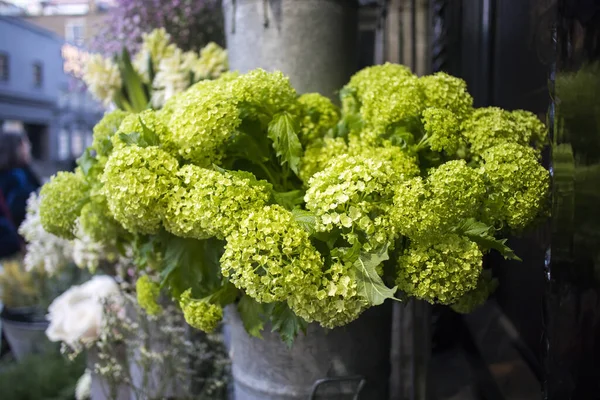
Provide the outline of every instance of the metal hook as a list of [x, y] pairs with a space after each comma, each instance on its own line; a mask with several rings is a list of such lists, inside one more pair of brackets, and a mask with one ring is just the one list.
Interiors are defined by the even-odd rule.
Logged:
[[308, 400], [316, 400], [316, 395], [319, 387], [324, 384], [334, 382], [355, 381], [359, 381], [358, 385], [354, 393], [353, 400], [359, 400], [359, 395], [366, 383], [366, 378], [357, 374], [356, 376], [336, 377], [332, 377], [320, 379], [314, 382], [313, 386], [312, 386], [310, 395]]

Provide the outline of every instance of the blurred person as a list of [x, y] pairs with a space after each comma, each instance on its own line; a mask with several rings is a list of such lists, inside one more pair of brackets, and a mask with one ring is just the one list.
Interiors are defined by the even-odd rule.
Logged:
[[4, 205], [5, 211], [17, 229], [25, 217], [27, 200], [32, 192], [36, 191], [40, 186], [40, 181], [33, 172], [30, 165], [32, 157], [31, 154], [31, 145], [26, 135], [17, 133], [4, 133], [0, 132], [0, 191], [4, 199]]

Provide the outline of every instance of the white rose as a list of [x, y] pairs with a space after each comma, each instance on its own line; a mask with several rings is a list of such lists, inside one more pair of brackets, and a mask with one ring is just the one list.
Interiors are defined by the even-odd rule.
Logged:
[[45, 333], [51, 341], [61, 341], [73, 348], [77, 348], [79, 343], [89, 343], [94, 341], [99, 337], [103, 322], [103, 300], [112, 297], [120, 303], [121, 296], [118, 285], [110, 276], [96, 276], [89, 281], [81, 285], [72, 287], [54, 300], [50, 306], [47, 318], [51, 323]]

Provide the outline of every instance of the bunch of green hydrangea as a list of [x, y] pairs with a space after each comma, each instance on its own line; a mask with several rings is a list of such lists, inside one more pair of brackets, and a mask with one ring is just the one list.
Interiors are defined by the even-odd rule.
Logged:
[[454, 77], [443, 72], [438, 72], [434, 74], [425, 76], [419, 78], [419, 83], [425, 96], [425, 106], [448, 110], [449, 112], [453, 113], [458, 120], [461, 121], [467, 118], [473, 110], [473, 97], [467, 92], [466, 82], [460, 78]]
[[493, 278], [490, 270], [484, 270], [480, 276], [476, 288], [467, 292], [454, 303], [450, 307], [456, 312], [465, 314], [471, 312], [480, 306], [483, 305], [488, 298], [496, 289], [498, 285], [498, 280]]
[[398, 259], [398, 273], [396, 282], [399, 289], [408, 295], [425, 300], [431, 303], [452, 304], [468, 292], [476, 288], [478, 280], [482, 270], [482, 253], [477, 244], [463, 237], [453, 234], [435, 236], [426, 241], [420, 242], [413, 242]]
[[59, 172], [51, 178], [51, 180], [43, 186], [40, 195], [40, 203], [39, 212], [42, 225], [47, 232], [66, 239], [74, 239], [76, 223], [83, 207], [88, 200], [89, 191], [89, 187], [80, 171], [72, 172]]
[[423, 142], [428, 144], [431, 150], [439, 152], [444, 151], [447, 155], [452, 155], [456, 154], [465, 141], [460, 131], [460, 124], [458, 118], [450, 111], [446, 109], [432, 107], [424, 110], [421, 118], [424, 128], [425, 134]]
[[308, 144], [313, 143], [318, 139], [325, 137], [329, 130], [333, 128], [337, 125], [339, 118], [339, 112], [337, 107], [332, 103], [330, 99], [317, 93], [302, 94], [298, 99], [298, 103], [300, 104], [301, 128], [299, 135], [300, 139], [303, 144]]
[[208, 333], [213, 332], [221, 321], [223, 317], [223, 310], [221, 306], [211, 303], [204, 299], [202, 300], [196, 300], [191, 298], [191, 289], [188, 289], [180, 296], [179, 303], [184, 315], [185, 320], [190, 326]]
[[386, 64], [366, 68], [355, 74], [345, 88], [345, 93], [354, 93], [360, 106], [360, 112], [364, 121], [379, 130], [384, 130], [395, 124], [402, 123], [411, 123], [418, 118], [423, 106], [423, 93], [418, 78], [412, 74], [408, 68], [400, 65], [386, 63]]
[[490, 148], [481, 155], [483, 162], [481, 169], [489, 187], [489, 193], [485, 200], [482, 218], [487, 223], [501, 227], [504, 222], [514, 231], [520, 231], [532, 223], [544, 208], [549, 189], [549, 173], [538, 161], [537, 153], [534, 149], [514, 143], [507, 143]]
[[79, 222], [84, 234], [88, 235], [94, 242], [109, 244], [114, 242], [121, 233], [122, 228], [112, 216], [105, 196], [100, 194], [91, 197], [89, 202], [83, 206], [80, 213]]
[[146, 110], [139, 113], [130, 114], [125, 117], [120, 125], [116, 134], [112, 136], [113, 149], [118, 149], [129, 145], [119, 136], [123, 134], [127, 135], [136, 134], [140, 136], [144, 135], [145, 130], [149, 130], [157, 136], [162, 149], [172, 154], [177, 155], [177, 145], [172, 141], [172, 136], [167, 127], [157, 113], [153, 110]]
[[181, 168], [177, 174], [179, 181], [168, 196], [168, 203], [164, 219], [164, 224], [166, 229], [177, 236], [201, 239], [212, 237], [223, 239], [237, 228], [245, 213], [262, 208], [269, 201], [272, 189], [271, 185], [263, 181], [258, 181], [252, 174], [239, 172], [234, 173], [214, 171], [188, 164]]
[[93, 140], [92, 147], [99, 156], [106, 156], [109, 154], [111, 146], [111, 137], [118, 131], [122, 121], [130, 113], [120, 110], [116, 110], [105, 114], [101, 120], [93, 127]]
[[347, 324], [359, 317], [361, 313], [369, 307], [368, 301], [358, 293], [356, 281], [351, 263], [335, 259], [330, 267], [323, 272], [323, 277], [319, 285], [307, 287], [292, 294], [288, 301], [290, 308], [299, 316], [308, 322], [316, 321], [322, 326], [330, 329]]
[[505, 143], [513, 143], [528, 146], [532, 144], [539, 146], [545, 142], [546, 131], [543, 125], [535, 115], [527, 111], [519, 110], [512, 112], [495, 107], [478, 108], [472, 113], [470, 118], [463, 123], [463, 134], [466, 138], [470, 146], [471, 151], [474, 156], [479, 156], [488, 148]]
[[[347, 154], [334, 158], [324, 170], [315, 174], [309, 181], [309, 187], [305, 196], [306, 208], [316, 214], [316, 231], [326, 232], [338, 227], [350, 244], [361, 243], [366, 251], [380, 247], [395, 240], [397, 229], [388, 216], [395, 184], [415, 174], [418, 170], [406, 155], [402, 168], [396, 169], [394, 163], [384, 158], [384, 151], [376, 155], [374, 150], [371, 154], [351, 156]], [[402, 156], [401, 151], [396, 156]]]
[[[186, 160], [204, 167], [209, 167], [214, 163], [218, 164], [224, 152], [225, 143], [230, 139], [240, 123], [239, 113], [235, 99], [222, 90], [213, 90], [211, 91], [193, 91], [178, 99], [177, 106], [173, 111], [169, 124], [173, 139], [179, 150], [179, 154]], [[219, 89], [215, 85], [213, 89]]]
[[343, 138], [330, 138], [326, 137], [315, 141], [306, 147], [300, 166], [299, 176], [304, 183], [307, 184], [310, 178], [316, 173], [323, 170], [329, 163], [333, 159], [338, 156], [348, 152], [348, 146]]
[[114, 151], [108, 159], [101, 179], [104, 185], [104, 189], [110, 212], [119, 223], [127, 230], [133, 233], [151, 234], [157, 233], [161, 226], [161, 220], [165, 212], [167, 195], [175, 184], [178, 167], [178, 161], [160, 148], [153, 146], [144, 148], [132, 145]]
[[136, 291], [138, 304], [150, 315], [157, 315], [161, 313], [162, 307], [157, 303], [160, 295], [160, 288], [159, 284], [151, 280], [148, 275], [143, 275], [136, 281]]
[[486, 187], [479, 171], [468, 166], [464, 160], [450, 161], [431, 171], [426, 180], [416, 177], [397, 186], [394, 198], [394, 206], [391, 213], [393, 221], [403, 235], [413, 238], [421, 238], [425, 236], [434, 237], [438, 234], [453, 227], [466, 218], [475, 217], [480, 209], [486, 193]]
[[259, 302], [285, 301], [294, 293], [314, 284], [321, 278], [323, 263], [321, 255], [312, 245], [308, 233], [299, 226], [290, 212], [274, 204], [251, 212], [227, 238], [227, 243], [221, 261], [221, 271], [234, 285]]
[[289, 78], [279, 71], [275, 72], [270, 72], [260, 69], [255, 69], [234, 79], [229, 82], [229, 89], [233, 98], [252, 116], [258, 116], [262, 114], [273, 115], [277, 113], [288, 109], [296, 104], [297, 93], [290, 83]]

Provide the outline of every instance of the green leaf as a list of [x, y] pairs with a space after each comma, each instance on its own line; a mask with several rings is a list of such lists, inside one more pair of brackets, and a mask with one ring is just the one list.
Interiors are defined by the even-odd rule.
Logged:
[[486, 250], [493, 249], [497, 250], [506, 259], [510, 259], [519, 261], [523, 261], [505, 244], [508, 239], [497, 239], [489, 232], [494, 229], [485, 224], [474, 219], [470, 217], [470, 219], [465, 220], [458, 226], [454, 230], [455, 232], [465, 236], [482, 247]]
[[353, 263], [357, 262], [361, 254], [361, 246], [358, 241], [351, 247], [340, 247], [336, 248], [331, 252], [332, 256], [338, 257], [345, 261], [345, 262], [349, 262]]
[[214, 293], [209, 296], [208, 301], [213, 304], [218, 304], [223, 307], [227, 305], [231, 304], [235, 301], [238, 296], [240, 292], [231, 282], [225, 281], [222, 287]]
[[147, 127], [147, 126], [144, 122], [141, 117], [139, 117], [139, 121], [142, 127], [142, 131], [140, 137], [143, 142], [144, 147], [147, 146], [156, 146], [160, 145], [160, 141], [159, 138], [154, 131]]
[[104, 138], [100, 143], [99, 146], [98, 153], [102, 155], [107, 155], [112, 151], [113, 147], [112, 141], [108, 138]]
[[141, 78], [132, 65], [129, 53], [127, 49], [124, 47], [119, 61], [119, 68], [121, 73], [122, 81], [124, 84], [128, 99], [132, 109], [136, 112], [140, 112], [146, 109], [148, 105], [148, 99], [144, 90], [144, 84]]
[[312, 235], [312, 237], [319, 241], [326, 243], [328, 248], [333, 251], [335, 244], [340, 237], [341, 235], [340, 231], [337, 229], [335, 229], [329, 232], [317, 232]]
[[353, 264], [355, 269], [358, 293], [365, 298], [371, 306], [381, 305], [387, 299], [399, 300], [394, 297], [397, 287], [392, 288], [388, 288], [376, 271], [376, 267], [388, 259], [387, 247], [380, 250], [380, 251], [372, 253], [364, 253], [360, 255], [357, 261]]
[[191, 287], [194, 295], [199, 298], [213, 294], [221, 288], [221, 280], [219, 260], [223, 247], [223, 242], [213, 239], [201, 240], [181, 238], [168, 234], [162, 245], [165, 250], [161, 274], [162, 279], [161, 286], [168, 286], [172, 294], [177, 297], [184, 291]]
[[301, 158], [303, 154], [303, 149], [297, 134], [297, 122], [294, 117], [287, 113], [282, 113], [274, 116], [268, 127], [268, 136], [273, 142], [273, 146], [276, 151], [277, 156], [280, 157], [282, 166], [287, 162], [291, 170], [298, 174], [298, 170]]
[[127, 134], [123, 133], [119, 133], [119, 138], [127, 145], [139, 145], [141, 141], [140, 134], [136, 132], [134, 132]]
[[97, 162], [96, 158], [91, 155], [90, 148], [87, 148], [82, 155], [78, 158], [77, 163], [81, 168], [84, 175], [87, 176], [89, 172]]
[[317, 232], [315, 228], [316, 222], [316, 215], [312, 212], [296, 208], [292, 210], [292, 214], [296, 222], [307, 232], [311, 235]]
[[296, 207], [304, 202], [304, 191], [300, 190], [292, 190], [294, 191], [282, 192], [278, 192], [274, 191], [272, 192], [274, 201], [280, 205], [289, 210], [295, 209]]
[[262, 339], [262, 335], [261, 333], [264, 328], [264, 322], [263, 317], [264, 309], [264, 305], [255, 301], [254, 299], [247, 295], [244, 295], [240, 300], [237, 307], [245, 329], [252, 336]]
[[291, 348], [296, 337], [300, 331], [306, 333], [307, 322], [298, 316], [290, 309], [286, 303], [276, 303], [271, 310], [271, 314], [272, 332], [278, 332], [282, 340], [286, 343], [289, 348]]

